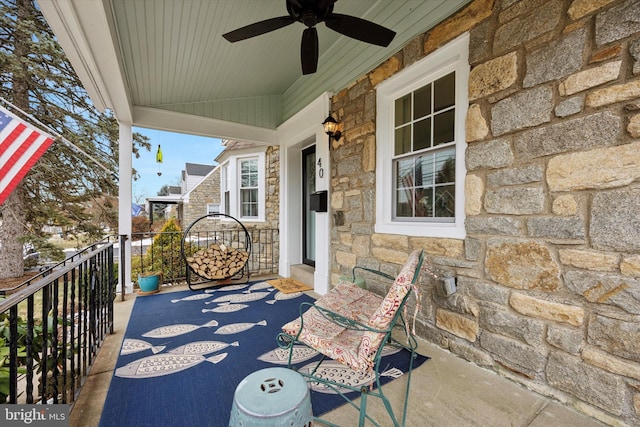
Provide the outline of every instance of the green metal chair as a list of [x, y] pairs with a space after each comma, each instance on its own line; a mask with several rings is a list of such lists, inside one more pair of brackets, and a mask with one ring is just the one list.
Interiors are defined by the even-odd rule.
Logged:
[[[284, 325], [277, 339], [280, 347], [289, 350], [289, 368], [296, 369], [311, 384], [326, 387], [341, 395], [346, 401], [359, 411], [359, 425], [364, 426], [366, 418], [376, 426], [380, 425], [367, 414], [367, 396], [373, 396], [381, 399], [392, 422], [396, 427], [405, 425], [411, 375], [417, 342], [408, 325], [404, 309], [410, 294], [415, 287], [422, 265], [424, 256], [423, 251], [417, 250], [412, 253], [396, 278], [375, 270], [365, 269], [370, 272], [394, 281], [385, 297], [360, 288], [349, 282], [343, 281], [314, 303], [303, 303], [300, 307], [300, 317]], [[406, 386], [402, 419], [397, 418], [388, 399], [384, 394], [381, 385], [380, 361], [388, 346], [407, 349], [411, 354]], [[301, 345], [313, 348], [322, 354], [322, 359], [309, 370], [292, 367], [294, 349]], [[327, 375], [322, 363], [330, 363], [329, 358], [355, 371], [356, 376], [363, 380], [356, 383]], [[344, 394], [355, 391], [360, 393], [360, 406]], [[320, 418], [314, 418], [325, 425], [338, 426]], [[392, 332], [402, 331], [401, 338]]]

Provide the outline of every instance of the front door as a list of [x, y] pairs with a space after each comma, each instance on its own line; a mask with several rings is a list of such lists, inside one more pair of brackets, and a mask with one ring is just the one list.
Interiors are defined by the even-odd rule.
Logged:
[[315, 164], [316, 160], [315, 145], [302, 150], [302, 175], [303, 201], [302, 205], [303, 211], [302, 213], [303, 217], [303, 263], [315, 267], [315, 231], [316, 227], [315, 220], [315, 212], [310, 210], [310, 196], [315, 190]]

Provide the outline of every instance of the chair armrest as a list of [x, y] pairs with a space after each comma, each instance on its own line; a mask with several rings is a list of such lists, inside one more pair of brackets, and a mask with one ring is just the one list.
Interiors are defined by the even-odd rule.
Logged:
[[390, 280], [395, 280], [395, 277], [392, 276], [383, 272], [365, 267], [359, 266], [355, 266], [352, 270], [352, 282], [355, 282], [356, 275], [355, 274], [356, 269], [360, 269], [377, 275], [381, 276]]

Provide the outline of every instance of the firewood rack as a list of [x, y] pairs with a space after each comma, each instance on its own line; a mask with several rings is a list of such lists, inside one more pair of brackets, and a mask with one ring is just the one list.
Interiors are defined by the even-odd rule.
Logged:
[[186, 265], [186, 281], [191, 290], [196, 290], [233, 284], [248, 283], [250, 276], [251, 236], [247, 229], [238, 219], [223, 213], [210, 213], [199, 218], [192, 222], [186, 229], [181, 240], [181, 255]]

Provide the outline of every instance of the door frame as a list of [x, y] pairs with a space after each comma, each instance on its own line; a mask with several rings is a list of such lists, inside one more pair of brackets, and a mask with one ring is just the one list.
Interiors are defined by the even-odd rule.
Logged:
[[[302, 240], [300, 236], [302, 232], [302, 224], [300, 212], [302, 211], [302, 194], [300, 180], [302, 165], [301, 150], [309, 145], [316, 144], [316, 161], [321, 160], [322, 168], [316, 165], [316, 191], [329, 190], [330, 161], [328, 136], [324, 132], [322, 123], [329, 113], [331, 94], [327, 92], [317, 98], [277, 128], [281, 159], [280, 182], [280, 213], [279, 218], [280, 240], [279, 273], [282, 277], [290, 277], [290, 266], [302, 263]], [[328, 293], [330, 282], [330, 206], [327, 212], [316, 212], [316, 264], [314, 274], [314, 291], [321, 295]]]

